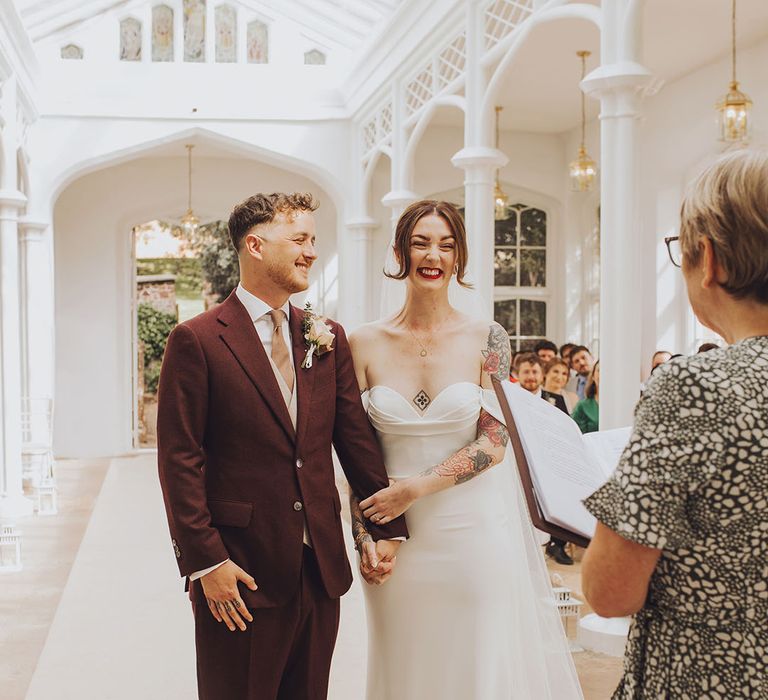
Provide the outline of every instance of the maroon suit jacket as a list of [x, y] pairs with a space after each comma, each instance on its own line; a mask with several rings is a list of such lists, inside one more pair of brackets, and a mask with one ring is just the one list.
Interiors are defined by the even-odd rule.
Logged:
[[[389, 485], [379, 445], [362, 406], [348, 342], [341, 326], [328, 322], [336, 336], [333, 351], [315, 358], [311, 369], [300, 368], [306, 349], [302, 327], [303, 311], [291, 306], [290, 322], [298, 400], [295, 432], [270, 363], [248, 313], [233, 291], [223, 304], [175, 327], [168, 340], [160, 378], [157, 432], [159, 473], [174, 550], [182, 577], [230, 558], [257, 580], [257, 592], [239, 586], [247, 607], [273, 607], [287, 603], [300, 582], [305, 517], [325, 589], [330, 597], [341, 596], [353, 582], [344, 544], [340, 518], [341, 504], [335, 484], [331, 447], [333, 442], [351, 488], [362, 499]], [[381, 528], [367, 522], [374, 539], [408, 536], [403, 517]], [[199, 581], [190, 585], [192, 599], [205, 602]]]

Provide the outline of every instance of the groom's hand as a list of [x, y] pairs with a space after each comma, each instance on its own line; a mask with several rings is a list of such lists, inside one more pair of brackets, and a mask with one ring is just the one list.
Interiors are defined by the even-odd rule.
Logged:
[[247, 609], [240, 596], [238, 588], [238, 581], [242, 582], [251, 590], [258, 590], [254, 578], [230, 560], [200, 578], [209, 608], [214, 618], [219, 622], [224, 622], [230, 630], [234, 632], [237, 626], [243, 632], [246, 628], [245, 620], [252, 622], [253, 618]]
[[365, 560], [361, 558], [361, 574], [367, 583], [373, 585], [380, 585], [389, 579], [396, 564], [396, 554], [401, 542], [396, 540], [380, 540], [374, 545], [377, 565], [374, 569], [366, 565]]

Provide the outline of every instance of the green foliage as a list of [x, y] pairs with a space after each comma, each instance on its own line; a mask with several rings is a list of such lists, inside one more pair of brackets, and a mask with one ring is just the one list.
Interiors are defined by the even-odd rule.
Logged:
[[200, 258], [146, 258], [137, 260], [137, 276], [171, 274], [176, 277], [175, 286], [177, 297], [183, 299], [199, 299], [202, 294], [204, 275]]
[[203, 274], [218, 302], [222, 302], [238, 284], [239, 278], [239, 268], [237, 255], [231, 243], [226, 222], [222, 221], [217, 221], [202, 226], [198, 229], [197, 240], [193, 242], [193, 246], [198, 254]]
[[145, 366], [144, 373], [144, 384], [146, 393], [155, 394], [157, 391], [160, 375], [161, 366], [162, 364], [160, 360], [153, 360], [152, 362]]
[[138, 338], [144, 345], [144, 360], [147, 369], [153, 360], [161, 361], [168, 336], [177, 323], [175, 315], [162, 312], [147, 304], [143, 303], [138, 305], [137, 313], [138, 321]]

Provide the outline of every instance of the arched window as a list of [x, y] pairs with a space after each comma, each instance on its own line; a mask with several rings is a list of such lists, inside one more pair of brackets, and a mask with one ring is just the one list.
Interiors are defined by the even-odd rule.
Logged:
[[547, 308], [548, 304], [547, 281], [547, 215], [545, 211], [518, 202], [507, 209], [507, 219], [496, 221], [494, 248], [494, 318], [508, 331], [514, 352], [531, 349], [536, 342], [547, 335]]
[[237, 14], [235, 9], [229, 5], [221, 5], [216, 8], [215, 13], [216, 43], [216, 62], [237, 62]]
[[80, 46], [73, 44], [68, 44], [60, 49], [60, 55], [62, 59], [69, 60], [82, 60], [84, 56], [84, 51]]
[[268, 29], [267, 25], [259, 21], [254, 20], [247, 25], [247, 63], [268, 64], [269, 52], [269, 44]]
[[184, 62], [205, 62], [206, 4], [205, 0], [184, 0], [183, 4], [184, 18]]
[[153, 8], [152, 13], [152, 61], [157, 62], [172, 62], [174, 59], [174, 16], [172, 8], [166, 5], [158, 5]]
[[322, 52], [317, 49], [313, 49], [304, 53], [304, 65], [326, 65], [326, 55]]
[[142, 26], [140, 21], [134, 18], [126, 18], [120, 22], [120, 61], [141, 61], [142, 37]]

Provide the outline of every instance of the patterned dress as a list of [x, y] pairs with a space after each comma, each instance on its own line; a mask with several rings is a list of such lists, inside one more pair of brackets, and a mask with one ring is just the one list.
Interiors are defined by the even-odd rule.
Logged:
[[624, 674], [613, 700], [662, 699], [768, 699], [768, 336], [749, 338], [729, 347], [666, 363], [657, 371], [636, 408], [634, 432], [612, 479], [585, 501], [587, 508], [605, 525], [628, 540], [664, 551], [651, 578], [646, 606], [634, 616], [625, 653]]

